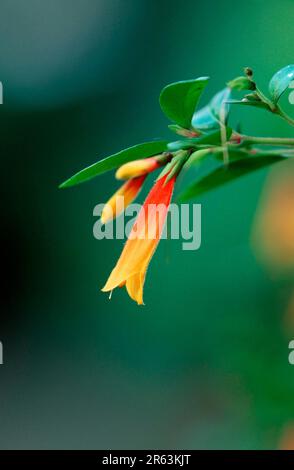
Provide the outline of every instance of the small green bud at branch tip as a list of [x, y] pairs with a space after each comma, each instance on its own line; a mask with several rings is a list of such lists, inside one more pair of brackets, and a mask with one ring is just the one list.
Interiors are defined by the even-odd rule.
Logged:
[[228, 82], [227, 85], [229, 88], [234, 89], [239, 91], [248, 90], [254, 90], [257, 88], [256, 87], [255, 83], [248, 78], [247, 77], [239, 76], [241, 77], [236, 77], [236, 78]]

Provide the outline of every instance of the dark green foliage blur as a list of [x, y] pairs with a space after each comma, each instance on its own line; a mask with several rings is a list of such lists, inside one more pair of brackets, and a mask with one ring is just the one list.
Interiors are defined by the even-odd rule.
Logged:
[[[0, 106], [2, 172], [2, 245], [4, 270], [0, 332], [4, 353], [4, 365], [0, 366], [0, 448], [150, 448], [233, 448], [258, 449], [278, 447], [283, 428], [294, 420], [294, 367], [288, 364], [288, 344], [294, 332], [285, 327], [285, 313], [291, 290], [291, 282], [275, 280], [255, 259], [249, 242], [252, 223], [268, 168], [260, 170], [199, 197], [202, 207], [202, 245], [199, 251], [183, 251], [181, 241], [162, 241], [150, 265], [145, 286], [145, 307], [138, 307], [123, 290], [114, 292], [111, 301], [100, 291], [124, 246], [122, 240], [94, 240], [92, 230], [95, 219], [92, 214], [95, 204], [106, 201], [118, 186], [111, 172], [75, 187], [60, 191], [58, 185], [79, 170], [107, 155], [154, 138], [174, 140], [159, 106], [158, 97], [163, 86], [174, 81], [204, 76], [212, 77], [202, 98], [207, 101], [231, 79], [241, 74], [244, 66], [253, 67], [258, 84], [265, 87], [272, 75], [285, 65], [293, 63], [293, 0], [252, 0], [237, 3], [232, 0], [201, 2], [193, 0], [90, 0], [18, 1], [2, 0], [0, 8], [0, 76], [4, 89], [4, 104]], [[263, 110], [234, 107], [232, 111], [233, 122], [241, 121], [242, 131], [251, 135], [294, 136], [287, 124]], [[196, 167], [186, 176], [191, 184], [197, 175]], [[294, 109], [283, 96], [287, 111], [294, 117]], [[145, 189], [140, 196], [140, 203], [146, 194]]]

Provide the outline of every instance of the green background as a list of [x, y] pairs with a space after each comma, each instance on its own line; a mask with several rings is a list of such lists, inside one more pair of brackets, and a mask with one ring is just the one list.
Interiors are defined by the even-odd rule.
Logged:
[[[263, 170], [201, 197], [202, 211], [202, 245], [199, 251], [181, 251], [181, 241], [162, 241], [149, 268], [145, 288], [145, 307], [139, 307], [131, 301], [123, 290], [114, 292], [111, 302], [100, 290], [114, 265], [123, 245], [121, 240], [95, 240], [92, 234], [94, 205], [107, 200], [117, 186], [110, 172], [81, 186], [59, 191], [57, 185], [83, 167], [125, 147], [154, 138], [174, 138], [158, 105], [160, 89], [169, 82], [208, 75], [212, 78], [201, 103], [223, 87], [225, 82], [242, 73], [243, 66], [252, 66], [259, 85], [265, 89], [270, 78], [279, 68], [293, 62], [294, 2], [290, 0], [209, 1], [111, 0], [68, 0], [38, 1], [2, 0], [0, 8], [0, 78], [4, 87], [4, 103], [0, 108], [2, 172], [2, 241], [4, 277], [2, 281], [0, 338], [4, 348], [4, 365], [0, 366], [0, 448], [128, 448], [213, 448], [261, 449], [277, 447], [283, 427], [294, 419], [294, 368], [288, 364], [288, 343], [294, 332], [284, 330], [283, 320], [290, 288], [288, 283], [275, 282], [256, 261], [249, 243], [252, 222], [267, 171]], [[261, 110], [233, 108], [233, 119], [242, 121], [244, 132], [255, 135], [291, 136], [288, 125]]]

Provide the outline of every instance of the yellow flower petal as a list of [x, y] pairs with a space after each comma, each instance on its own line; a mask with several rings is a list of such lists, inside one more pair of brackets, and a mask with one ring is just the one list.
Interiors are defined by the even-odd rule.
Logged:
[[118, 179], [127, 179], [137, 177], [149, 173], [153, 171], [160, 166], [155, 157], [150, 157], [152, 158], [141, 159], [126, 163], [117, 169], [115, 176]]

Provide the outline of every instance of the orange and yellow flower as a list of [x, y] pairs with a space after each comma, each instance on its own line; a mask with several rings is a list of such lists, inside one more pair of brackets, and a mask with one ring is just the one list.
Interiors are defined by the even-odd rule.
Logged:
[[147, 268], [159, 242], [164, 226], [175, 182], [176, 176], [167, 180], [168, 176], [166, 175], [158, 179], [148, 195], [135, 223], [118, 261], [115, 267], [111, 273], [102, 291], [106, 292], [111, 291], [115, 288], [125, 286], [130, 297], [140, 305], [143, 304], [143, 289]]
[[131, 178], [118, 189], [105, 205], [102, 212], [100, 220], [104, 224], [117, 217], [120, 213], [124, 211], [127, 206], [135, 199], [140, 191], [143, 184], [147, 175], [147, 174], [135, 178]]

